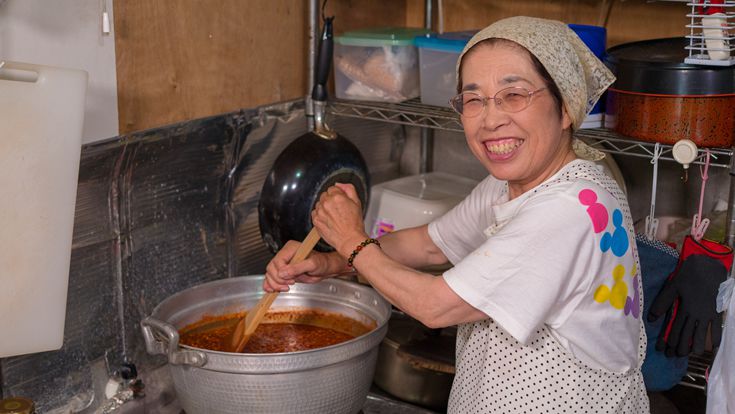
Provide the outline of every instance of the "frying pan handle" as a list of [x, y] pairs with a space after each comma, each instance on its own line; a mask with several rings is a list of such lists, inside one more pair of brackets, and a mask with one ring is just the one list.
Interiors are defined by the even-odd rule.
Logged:
[[327, 89], [326, 85], [331, 66], [333, 51], [333, 26], [332, 22], [335, 16], [324, 18], [324, 26], [320, 41], [316, 71], [316, 77], [314, 87], [312, 91], [312, 100], [324, 102], [327, 100]]
[[155, 355], [159, 354], [168, 356], [168, 360], [171, 364], [178, 365], [190, 365], [200, 367], [205, 365], [207, 361], [207, 357], [203, 352], [191, 350], [179, 350], [179, 335], [177, 330], [169, 324], [158, 320], [152, 317], [147, 317], [141, 323], [142, 330], [146, 345], [146, 349], [149, 354]]

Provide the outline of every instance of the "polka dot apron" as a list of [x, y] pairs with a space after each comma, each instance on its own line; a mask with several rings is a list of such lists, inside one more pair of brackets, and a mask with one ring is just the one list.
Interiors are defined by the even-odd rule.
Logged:
[[[640, 323], [638, 367], [622, 373], [615, 373], [587, 366], [559, 344], [545, 326], [538, 329], [527, 345], [522, 345], [491, 319], [459, 325], [457, 337], [457, 363], [455, 379], [448, 406], [448, 412], [457, 414], [476, 413], [586, 413], [590, 414], [611, 413], [650, 413], [649, 403], [640, 369], [645, 356], [646, 338], [642, 318]], [[539, 191], [553, 184], [580, 179], [589, 180], [605, 188], [619, 201], [628, 224], [633, 223], [624, 195], [613, 179], [598, 170], [594, 164], [581, 163], [550, 182], [540, 186], [534, 191]], [[639, 304], [642, 309], [642, 287], [638, 276]], [[639, 270], [640, 266], [636, 253], [634, 259]], [[492, 231], [496, 231], [502, 226], [496, 226]]]

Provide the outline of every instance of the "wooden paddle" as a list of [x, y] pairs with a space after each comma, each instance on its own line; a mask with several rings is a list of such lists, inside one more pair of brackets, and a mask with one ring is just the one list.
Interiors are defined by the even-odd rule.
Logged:
[[[230, 339], [229, 343], [233, 352], [242, 353], [247, 343], [267, 312], [273, 302], [278, 297], [279, 291], [274, 292], [265, 293], [254, 307], [248, 311], [246, 316], [239, 321]], [[295, 264], [305, 260], [320, 239], [320, 237], [316, 229], [313, 227], [297, 250], [289, 264]]]

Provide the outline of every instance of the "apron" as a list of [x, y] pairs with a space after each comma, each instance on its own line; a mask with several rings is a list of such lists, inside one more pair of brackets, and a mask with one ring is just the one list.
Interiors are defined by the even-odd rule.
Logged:
[[[527, 345], [519, 343], [492, 319], [459, 325], [457, 336], [457, 364], [455, 377], [448, 405], [448, 413], [464, 414], [471, 413], [615, 413], [650, 413], [649, 403], [640, 369], [645, 356], [646, 338], [643, 321], [640, 317], [638, 366], [622, 373], [616, 373], [588, 366], [562, 347], [545, 326], [540, 327]], [[596, 168], [595, 164], [590, 163], [578, 166], [536, 189], [540, 191], [553, 184], [583, 179], [596, 183], [609, 192], [617, 199], [624, 214], [625, 222], [630, 226], [632, 219], [624, 196], [615, 181]], [[643, 296], [639, 269], [638, 285], [640, 310], [643, 308]], [[635, 266], [640, 269], [639, 258], [634, 250]], [[497, 232], [503, 225], [497, 225], [491, 230]], [[633, 234], [629, 232], [629, 240], [633, 241]]]

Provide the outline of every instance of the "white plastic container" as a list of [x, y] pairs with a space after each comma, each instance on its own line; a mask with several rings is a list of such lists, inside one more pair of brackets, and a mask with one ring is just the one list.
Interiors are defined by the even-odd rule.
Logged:
[[85, 71], [7, 61], [0, 71], [0, 187], [2, 191], [0, 202], [0, 357], [4, 357], [58, 349], [62, 347], [77, 186], [81, 147], [87, 77]]
[[443, 215], [466, 197], [479, 182], [471, 179], [440, 172], [434, 172], [425, 174], [404, 177], [375, 185], [371, 188], [371, 198], [366, 215], [365, 221], [366, 231], [371, 237], [378, 237], [384, 234], [401, 229], [423, 225]]
[[415, 36], [427, 33], [426, 29], [396, 28], [388, 27], [348, 32], [335, 38], [334, 60], [336, 97], [342, 99], [399, 102], [419, 96], [419, 81], [418, 58], [414, 40]]
[[462, 32], [451, 32], [438, 35], [433, 34], [417, 37], [415, 41], [419, 51], [420, 87], [421, 103], [430, 105], [446, 107], [450, 107], [449, 100], [456, 95], [456, 84], [455, 67], [459, 56], [464, 47], [476, 31], [464, 31]]

